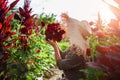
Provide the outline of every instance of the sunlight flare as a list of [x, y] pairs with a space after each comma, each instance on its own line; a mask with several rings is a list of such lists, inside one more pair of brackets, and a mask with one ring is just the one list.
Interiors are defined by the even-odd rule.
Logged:
[[99, 12], [100, 12], [102, 20], [108, 23], [112, 20], [110, 19], [115, 19], [115, 17], [113, 13], [111, 11], [107, 5], [102, 5], [100, 8]]

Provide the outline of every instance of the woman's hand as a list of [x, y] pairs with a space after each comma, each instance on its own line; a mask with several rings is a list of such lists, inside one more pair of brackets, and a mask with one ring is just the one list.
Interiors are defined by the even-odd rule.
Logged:
[[57, 42], [52, 40], [49, 40], [46, 42], [54, 47], [57, 45]]
[[56, 61], [61, 60], [60, 50], [58, 46], [56, 41], [50, 40], [46, 41], [51, 45], [53, 46], [55, 53], [55, 55]]

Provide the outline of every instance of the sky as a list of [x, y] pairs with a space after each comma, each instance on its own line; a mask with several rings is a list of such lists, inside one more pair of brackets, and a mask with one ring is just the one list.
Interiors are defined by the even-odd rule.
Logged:
[[[79, 20], [95, 20], [97, 17], [98, 12], [100, 12], [101, 15], [104, 20], [109, 20], [109, 19], [114, 17], [112, 13], [110, 11], [107, 5], [102, 2], [102, 0], [31, 0], [31, 8], [33, 8], [33, 13], [38, 14], [38, 15], [43, 12], [47, 13], [45, 14], [49, 14], [53, 13], [57, 15], [59, 19], [59, 15], [63, 12], [69, 13], [68, 14], [68, 15]], [[20, 6], [23, 6], [24, 0], [20, 0], [21, 1], [17, 4]], [[112, 0], [104, 0], [107, 1], [108, 3], [115, 4]], [[9, 0], [9, 2], [15, 1], [13, 0]]]

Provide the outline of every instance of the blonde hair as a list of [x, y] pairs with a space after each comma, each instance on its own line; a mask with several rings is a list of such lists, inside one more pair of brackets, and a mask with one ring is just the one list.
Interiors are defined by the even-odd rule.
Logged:
[[63, 13], [62, 12], [61, 17], [68, 18], [69, 18], [69, 17], [67, 13]]
[[63, 24], [65, 24], [67, 20], [68, 22], [69, 18], [69, 17], [67, 13], [62, 13], [60, 16], [62, 20], [61, 20]]
[[75, 54], [79, 56], [82, 55], [86, 60], [87, 57], [85, 52], [84, 54], [84, 52], [81, 48], [76, 46], [76, 44], [75, 46], [74, 44], [70, 46], [67, 51], [68, 53], [71, 52], [69, 53]]
[[83, 55], [84, 54], [83, 50], [79, 47], [77, 47], [77, 46], [73, 44], [73, 45], [70, 46], [67, 51], [73, 53], [71, 54]]

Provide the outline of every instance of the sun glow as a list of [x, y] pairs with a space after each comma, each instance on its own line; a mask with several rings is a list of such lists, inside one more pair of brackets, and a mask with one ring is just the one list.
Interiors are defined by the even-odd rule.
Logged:
[[102, 20], [108, 23], [109, 23], [111, 19], [115, 19], [115, 16], [109, 8], [108, 5], [104, 4], [100, 7], [99, 11], [101, 15]]
[[[40, 0], [34, 1], [36, 0], [31, 0], [31, 6], [33, 9], [32, 8], [33, 13], [38, 14], [38, 15], [42, 13], [40, 12], [43, 12], [47, 14], [53, 13], [57, 15], [57, 19], [59, 19], [59, 15], [64, 12], [68, 12], [68, 15], [72, 17], [73, 18], [80, 20], [82, 20], [95, 21], [97, 18], [97, 14], [99, 11], [102, 19], [102, 20], [108, 23], [111, 19], [115, 18], [114, 14], [112, 14], [112, 13], [108, 7], [108, 5], [103, 2], [103, 0]], [[104, 1], [108, 2], [108, 3], [116, 6], [116, 5], [118, 6], [115, 2], [114, 0], [104, 0]], [[25, 0], [20, 0], [19, 6], [23, 5], [23, 1]], [[10, 2], [15, 1], [13, 0], [7, 0]]]

